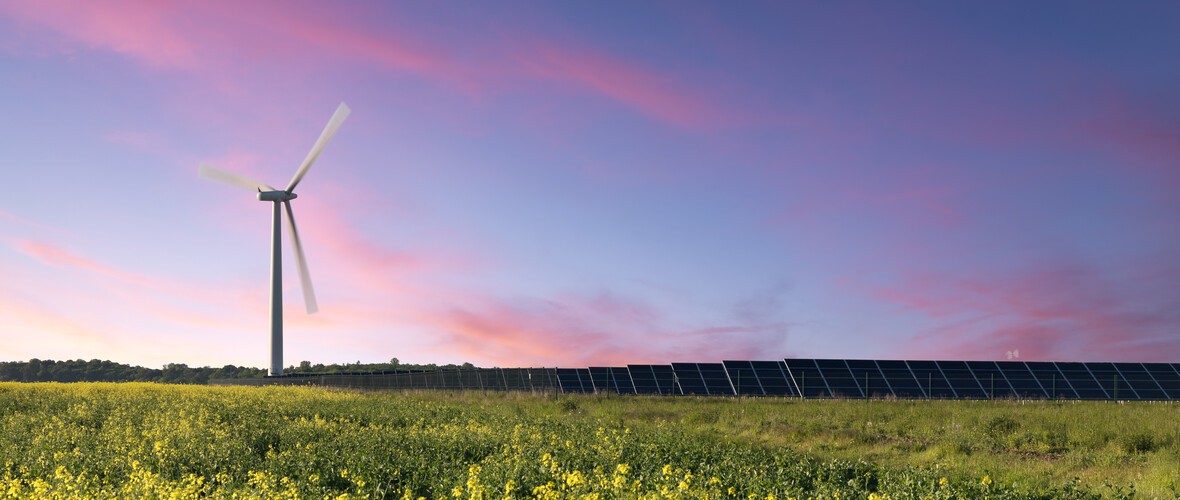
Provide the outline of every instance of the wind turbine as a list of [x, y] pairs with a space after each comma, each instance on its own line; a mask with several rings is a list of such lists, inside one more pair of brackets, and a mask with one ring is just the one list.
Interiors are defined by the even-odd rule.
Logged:
[[270, 306], [271, 354], [269, 376], [281, 376], [283, 369], [282, 276], [280, 223], [281, 213], [285, 207], [288, 230], [298, 266], [306, 309], [309, 314], [315, 313], [318, 309], [300, 238], [296, 228], [290, 201], [297, 197], [294, 190], [350, 113], [350, 109], [345, 103], [341, 103], [284, 190], [279, 190], [253, 179], [204, 164], [199, 167], [199, 175], [204, 178], [218, 181], [256, 191], [258, 200], [273, 202], [271, 257], [271, 283]]

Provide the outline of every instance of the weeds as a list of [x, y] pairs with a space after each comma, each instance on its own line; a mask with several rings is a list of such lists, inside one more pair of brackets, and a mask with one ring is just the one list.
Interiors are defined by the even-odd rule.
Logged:
[[788, 498], [1128, 498], [1137, 494], [1160, 497], [1176, 490], [1177, 425], [1173, 406], [988, 402], [827, 401], [567, 396], [556, 401], [545, 395], [490, 393], [350, 393], [318, 389], [167, 386], [148, 384], [0, 384], [0, 498], [172, 497], [365, 498], [612, 497], [732, 498], [750, 496]]

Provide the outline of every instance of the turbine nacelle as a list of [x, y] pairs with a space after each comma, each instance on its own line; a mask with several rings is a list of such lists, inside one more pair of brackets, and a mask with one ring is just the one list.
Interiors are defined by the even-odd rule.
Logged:
[[296, 193], [281, 190], [263, 191], [259, 189], [257, 196], [258, 201], [288, 201], [297, 198]]

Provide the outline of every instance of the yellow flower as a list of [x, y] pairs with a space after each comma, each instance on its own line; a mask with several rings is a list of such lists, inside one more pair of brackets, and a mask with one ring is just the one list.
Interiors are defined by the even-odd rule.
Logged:
[[945, 487], [947, 486], [949, 482], [947, 478], [946, 477], [942, 477], [939, 479], [939, 483], [938, 483], [940, 487]]
[[993, 482], [989, 475], [985, 475], [981, 480], [981, 484], [986, 487], [986, 486], [990, 486]]

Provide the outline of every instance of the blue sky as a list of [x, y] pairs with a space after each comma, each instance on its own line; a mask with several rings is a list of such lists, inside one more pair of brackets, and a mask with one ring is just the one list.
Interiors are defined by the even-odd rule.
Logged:
[[243, 191], [196, 177], [197, 165], [207, 163], [275, 184], [285, 184], [340, 101], [354, 112], [305, 179], [293, 204], [322, 311], [303, 315], [295, 269], [285, 268], [287, 362], [403, 361], [538, 366], [804, 357], [1000, 359], [1017, 350], [1021, 359], [1175, 361], [1180, 354], [1180, 224], [1180, 64], [1180, 8], [1168, 3], [1121, 5], [1085, 2], [995, 3], [558, 3], [218, 2], [0, 2], [0, 173], [0, 360], [106, 358], [135, 364], [266, 365], [269, 208]]

